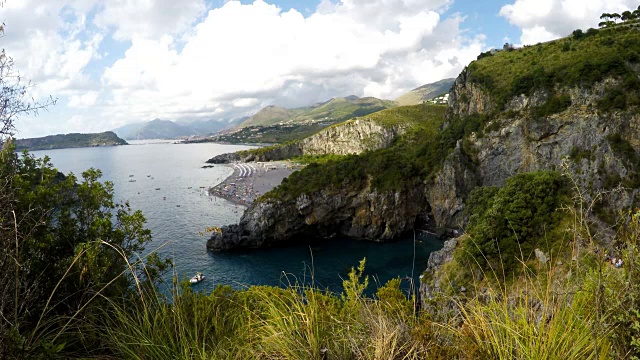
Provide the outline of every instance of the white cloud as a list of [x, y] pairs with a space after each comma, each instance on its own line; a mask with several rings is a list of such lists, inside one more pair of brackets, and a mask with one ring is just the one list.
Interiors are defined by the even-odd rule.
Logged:
[[[66, 131], [108, 130], [123, 124], [159, 118], [174, 120], [204, 118], [228, 119], [251, 114], [263, 106], [274, 104], [287, 107], [301, 106], [339, 96], [352, 95], [391, 98], [422, 84], [454, 76], [484, 49], [484, 36], [467, 37], [459, 30], [465, 18], [458, 15], [444, 19], [441, 15], [453, 0], [323, 0], [314, 12], [306, 16], [293, 9], [285, 11], [262, 0], [247, 5], [233, 0], [205, 13], [203, 0], [117, 0], [105, 2], [74, 0], [53, 0], [43, 5], [32, 0], [26, 7], [18, 6], [8, 18], [28, 22], [19, 26], [20, 39], [10, 44], [26, 75], [38, 82], [41, 93], [67, 97], [59, 106], [68, 106], [62, 112], [67, 120], [59, 125]], [[94, 74], [87, 74], [92, 61], [108, 57], [111, 62], [99, 70], [99, 81]], [[127, 47], [125, 51], [106, 46], [104, 39], [111, 37]]]
[[575, 29], [585, 29], [598, 26], [600, 14], [607, 12], [619, 12], [636, 8], [638, 3], [634, 0], [517, 0], [513, 3], [503, 6], [500, 11], [500, 15], [506, 18], [509, 22], [522, 30], [520, 41], [524, 45], [547, 41], [569, 35]]
[[7, 53], [15, 59], [16, 67], [24, 78], [30, 79], [37, 86], [33, 87], [33, 96], [37, 98], [47, 94], [64, 95], [72, 95], [76, 92], [90, 87], [89, 80], [84, 71], [90, 60], [100, 58], [97, 51], [103, 39], [103, 35], [87, 31], [85, 12], [90, 2], [53, 0], [45, 3], [32, 0], [8, 1], [2, 14], [6, 19], [6, 33], [2, 40]]
[[95, 24], [100, 27], [107, 28], [114, 28], [113, 37], [118, 40], [129, 40], [136, 36], [148, 38], [157, 38], [167, 34], [177, 33], [187, 29], [206, 8], [203, 0], [111, 0], [104, 2], [102, 10], [95, 16]]
[[323, 2], [315, 13], [307, 17], [293, 9], [285, 12], [261, 0], [252, 4], [244, 5], [237, 1], [229, 1], [220, 8], [211, 10], [190, 35], [184, 38], [184, 47], [178, 52], [175, 40], [167, 36], [154, 40], [133, 38], [131, 47], [122, 58], [105, 71], [102, 81], [106, 88], [113, 89], [113, 99], [105, 110], [112, 117], [127, 113], [137, 119], [207, 116], [224, 113], [228, 116], [246, 115], [264, 105], [275, 103], [282, 106], [300, 106], [333, 97], [351, 94], [392, 98], [413, 87], [448, 76], [454, 76], [482, 50], [483, 38], [463, 39], [458, 28], [463, 18], [441, 20], [439, 12], [449, 1], [411, 0], [346, 0], [337, 4]]
[[558, 36], [548, 31], [542, 26], [536, 26], [529, 28], [522, 28], [522, 35], [520, 39], [522, 44], [535, 44], [541, 42], [546, 42], [558, 38]]
[[89, 91], [84, 94], [80, 95], [72, 95], [69, 99], [68, 106], [72, 108], [87, 108], [95, 105], [99, 93], [96, 91]]

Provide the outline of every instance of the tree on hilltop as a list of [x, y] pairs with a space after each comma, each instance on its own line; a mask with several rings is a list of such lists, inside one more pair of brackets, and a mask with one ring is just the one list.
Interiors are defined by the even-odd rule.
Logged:
[[637, 19], [631, 11], [626, 11], [622, 13], [621, 18], [623, 21], [627, 21]]
[[613, 19], [616, 23], [621, 19], [621, 15], [617, 13], [612, 13], [614, 14], [610, 14], [611, 19]]

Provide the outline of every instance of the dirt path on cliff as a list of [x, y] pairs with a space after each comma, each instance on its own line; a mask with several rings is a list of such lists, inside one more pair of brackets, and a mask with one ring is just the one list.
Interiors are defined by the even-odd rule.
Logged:
[[218, 197], [231, 202], [236, 205], [248, 207], [257, 198], [280, 184], [280, 182], [301, 166], [284, 161], [279, 162], [259, 163], [236, 163], [221, 165], [217, 166], [227, 166], [233, 168], [234, 172], [225, 180], [216, 186], [209, 188], [209, 195]]

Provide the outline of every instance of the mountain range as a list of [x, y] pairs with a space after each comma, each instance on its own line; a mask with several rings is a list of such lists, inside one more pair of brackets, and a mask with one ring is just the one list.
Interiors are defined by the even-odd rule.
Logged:
[[240, 118], [229, 122], [214, 120], [207, 120], [184, 123], [158, 119], [146, 122], [125, 125], [113, 130], [119, 137], [129, 140], [158, 139], [165, 139], [194, 136], [195, 135], [209, 135], [222, 130], [235, 127], [239, 123], [247, 118]]
[[332, 124], [350, 119], [355, 117], [362, 116], [385, 109], [397, 106], [394, 101], [378, 99], [373, 97], [365, 97], [361, 98], [354, 95], [340, 98], [333, 98], [325, 102], [314, 104], [310, 106], [291, 109], [287, 109], [276, 106], [267, 106], [251, 117], [242, 122], [238, 127], [261, 126], [273, 125], [278, 123], [287, 124], [309, 125], [320, 123]]
[[[151, 121], [129, 124], [113, 130], [119, 137], [127, 140], [160, 139], [176, 138], [194, 136], [208, 136], [224, 130], [234, 129], [241, 131], [246, 128], [275, 126], [279, 125], [294, 126], [303, 134], [312, 133], [323, 127], [357, 117], [365, 116], [378, 111], [399, 106], [419, 104], [449, 91], [455, 79], [445, 79], [434, 83], [423, 85], [399, 97], [396, 101], [380, 99], [373, 97], [360, 97], [353, 95], [335, 98], [308, 106], [289, 109], [274, 105], [266, 106], [252, 116], [236, 119], [228, 122], [215, 120], [196, 121], [188, 123], [157, 119]], [[275, 141], [281, 140], [282, 136], [275, 136]], [[242, 136], [243, 141], [249, 140]], [[270, 142], [265, 140], [261, 142]]]

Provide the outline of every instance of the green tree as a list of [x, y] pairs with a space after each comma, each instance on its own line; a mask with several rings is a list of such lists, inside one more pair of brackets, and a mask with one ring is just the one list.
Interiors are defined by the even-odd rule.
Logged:
[[493, 269], [501, 273], [511, 273], [519, 259], [527, 260], [546, 230], [552, 228], [558, 221], [556, 210], [560, 205], [561, 197], [565, 188], [564, 181], [558, 172], [535, 172], [515, 175], [507, 180], [503, 188], [484, 187], [474, 190], [470, 196], [467, 210], [470, 215], [467, 231], [471, 238], [463, 244], [463, 256], [471, 256], [469, 263], [474, 265], [477, 261], [485, 270]]
[[168, 265], [153, 254], [142, 261], [137, 261], [136, 255], [142, 253], [146, 244], [151, 240], [150, 231], [144, 228], [145, 219], [140, 211], [132, 211], [128, 204], [116, 204], [113, 200], [113, 187], [110, 182], [100, 183], [100, 170], [90, 169], [84, 172], [79, 182], [73, 174], [66, 176], [59, 173], [46, 158], [37, 159], [25, 152], [20, 156], [8, 145], [0, 154], [0, 186], [3, 205], [0, 220], [0, 275], [0, 286], [5, 289], [0, 304], [3, 316], [0, 320], [0, 351], [4, 348], [10, 353], [24, 350], [26, 355], [32, 356], [31, 351], [42, 351], [43, 347], [70, 342], [64, 335], [64, 325], [69, 318], [90, 318], [104, 298], [118, 299], [134, 291], [134, 284], [150, 285]]
[[15, 130], [15, 122], [21, 115], [34, 114], [55, 102], [52, 98], [40, 103], [28, 100], [29, 83], [25, 83], [15, 70], [13, 61], [3, 50], [0, 54], [0, 290], [0, 358], [49, 358], [80, 345], [82, 340], [93, 341], [100, 340], [98, 336], [86, 340], [92, 333], [78, 330], [91, 319], [106, 299], [113, 301], [133, 294], [134, 284], [144, 286], [152, 284], [169, 264], [155, 255], [147, 256], [142, 262], [137, 259], [151, 239], [150, 231], [144, 228], [145, 219], [141, 212], [132, 210], [128, 204], [115, 204], [113, 198], [113, 186], [110, 182], [100, 183], [100, 170], [90, 169], [83, 173], [80, 181], [72, 174], [65, 176], [57, 171], [47, 158], [37, 159], [25, 152], [21, 155], [16, 153], [12, 138]]

